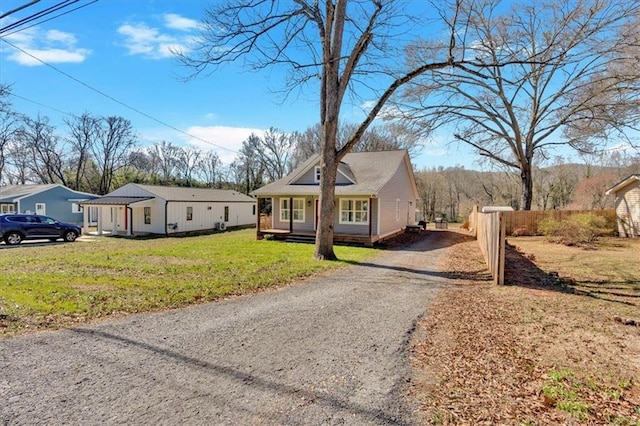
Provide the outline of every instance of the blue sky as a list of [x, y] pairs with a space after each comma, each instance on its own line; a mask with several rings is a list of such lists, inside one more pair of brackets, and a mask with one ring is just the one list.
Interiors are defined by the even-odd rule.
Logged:
[[[95, 115], [117, 115], [130, 119], [144, 146], [165, 140], [180, 145], [191, 144], [205, 150], [215, 150], [225, 164], [231, 162], [242, 142], [250, 135], [274, 127], [286, 132], [303, 131], [319, 121], [317, 99], [311, 94], [300, 94], [283, 99], [276, 91], [281, 88], [282, 69], [271, 69], [258, 73], [238, 65], [227, 66], [210, 75], [185, 82], [179, 77], [187, 75], [170, 52], [170, 47], [185, 48], [196, 35], [198, 22], [209, 2], [203, 1], [100, 0], [93, 3], [89, 0], [83, 0], [75, 5], [84, 7], [35, 26], [4, 35], [4, 39], [14, 46], [0, 41], [0, 83], [11, 85], [14, 96], [11, 101], [15, 110], [31, 116], [44, 115], [63, 132], [63, 118], [88, 112]], [[462, 165], [472, 169], [475, 157], [466, 151], [446, 147], [444, 137], [437, 137], [429, 142], [416, 162], [417, 168]], [[50, 6], [54, 2], [46, 0], [2, 19], [2, 27]], [[362, 117], [362, 107], [355, 105], [343, 109], [342, 120], [355, 122]], [[28, 0], [2, 0], [0, 14], [25, 4]], [[210, 143], [191, 138], [173, 128], [198, 137]]]

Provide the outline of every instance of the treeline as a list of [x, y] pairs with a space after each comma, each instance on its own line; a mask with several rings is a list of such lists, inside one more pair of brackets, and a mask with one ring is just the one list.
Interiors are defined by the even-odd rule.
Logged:
[[[116, 116], [97, 116], [89, 113], [65, 119], [63, 127], [56, 128], [46, 116], [31, 117], [12, 111], [7, 100], [10, 94], [9, 87], [0, 86], [0, 184], [42, 184], [59, 183], [75, 190], [103, 195], [129, 182], [162, 185], [232, 189], [247, 194], [265, 184], [281, 178], [320, 149], [320, 129], [317, 125], [302, 132], [286, 133], [272, 127], [262, 135], [252, 135], [243, 142], [233, 162], [224, 165], [215, 152], [165, 141], [143, 147], [130, 120]], [[417, 139], [396, 125], [388, 124], [367, 131], [355, 151], [376, 150], [408, 149], [411, 154], [417, 151]], [[353, 125], [344, 125], [340, 138], [353, 132]]]
[[[554, 165], [534, 168], [533, 203], [532, 210], [582, 210], [615, 208], [613, 197], [605, 195], [606, 190], [631, 174], [640, 173], [640, 154], [627, 154], [615, 151], [582, 156], [583, 164], [567, 163], [561, 158], [556, 159]], [[416, 171], [416, 178], [422, 204], [421, 209], [427, 219], [432, 220], [437, 217], [443, 217], [453, 221], [464, 221], [474, 206], [510, 206], [517, 210], [521, 209], [521, 194], [520, 175], [512, 171], [482, 171], [468, 170], [462, 167], [440, 168]]]

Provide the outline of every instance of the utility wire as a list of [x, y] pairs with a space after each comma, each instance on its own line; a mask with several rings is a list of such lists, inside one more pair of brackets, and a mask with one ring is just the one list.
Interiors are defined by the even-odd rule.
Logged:
[[48, 15], [57, 11], [65, 8], [79, 1], [80, 0], [66, 0], [56, 4], [27, 17], [21, 19], [8, 25], [0, 30], [0, 34], [11, 30], [12, 29], [16, 28], [25, 23], [27, 23]]
[[[88, 6], [92, 4], [97, 2], [99, 0], [94, 0], [88, 3], [87, 3], [65, 12], [44, 20], [35, 23], [26, 27], [22, 27], [15, 30], [7, 34], [3, 34], [5, 37], [27, 29], [43, 23], [48, 22], [59, 17], [70, 13]], [[0, 34], [4, 31], [0, 30]]]
[[127, 104], [99, 90], [61, 70], [52, 65], [47, 63], [21, 48], [8, 41], [4, 38], [0, 38], [4, 42], [46, 66], [62, 74], [68, 78], [122, 106], [135, 112], [149, 119], [169, 128], [189, 137], [211, 145], [218, 148], [237, 154], [238, 152], [231, 149], [211, 142], [186, 132], [158, 119]]
[[4, 13], [0, 15], [0, 19], [1, 19], [14, 13], [31, 6], [34, 4], [39, 2], [41, 0], [33, 0], [28, 3], [8, 11], [9, 12]]
[[16, 94], [12, 92], [11, 95], [12, 96], [37, 105], [43, 107], [53, 110], [62, 114], [68, 115], [77, 119], [80, 118], [74, 114], [58, 109], [49, 105], [44, 104], [22, 96]]

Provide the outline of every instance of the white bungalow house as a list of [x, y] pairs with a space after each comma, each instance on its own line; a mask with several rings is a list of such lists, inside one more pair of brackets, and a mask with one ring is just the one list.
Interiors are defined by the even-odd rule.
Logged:
[[198, 188], [158, 186], [130, 183], [102, 197], [84, 202], [83, 206], [98, 207], [97, 228], [99, 234], [106, 232], [129, 236], [139, 234], [156, 234], [165, 235], [218, 229], [223, 230], [229, 227], [253, 226], [256, 222], [256, 201], [251, 197], [235, 191]]
[[[419, 196], [411, 163], [406, 150], [350, 153], [344, 156], [338, 167], [335, 194], [334, 242], [352, 242], [370, 245], [403, 232], [407, 227], [415, 224]], [[271, 229], [257, 229], [257, 238], [261, 239], [266, 234], [291, 237], [303, 240], [305, 236], [310, 240], [314, 238], [318, 223], [321, 202], [319, 189], [320, 175], [320, 156], [315, 154], [289, 175], [254, 191], [252, 195], [258, 197], [258, 203], [262, 199], [270, 199], [272, 207]]]
[[640, 174], [633, 174], [615, 185], [606, 191], [606, 195], [613, 194], [615, 198], [615, 206], [617, 221], [618, 234], [623, 237], [640, 237]]

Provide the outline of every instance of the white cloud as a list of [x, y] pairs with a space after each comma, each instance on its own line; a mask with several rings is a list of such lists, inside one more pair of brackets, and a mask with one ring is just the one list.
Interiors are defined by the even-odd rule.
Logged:
[[8, 59], [26, 66], [38, 66], [43, 65], [42, 61], [49, 64], [60, 63], [77, 63], [82, 62], [91, 54], [91, 50], [77, 47], [77, 39], [74, 34], [56, 30], [51, 30], [43, 32], [36, 28], [32, 28], [6, 37], [7, 39], [22, 50], [14, 50], [8, 55]]
[[198, 22], [175, 14], [165, 14], [163, 17], [163, 28], [152, 27], [143, 22], [129, 23], [120, 26], [117, 31], [124, 39], [124, 45], [132, 55], [141, 55], [150, 59], [163, 59], [172, 57], [174, 51], [184, 52], [189, 50], [189, 46], [194, 39], [194, 35], [188, 33], [198, 27]]
[[200, 25], [197, 21], [187, 18], [181, 16], [176, 14], [165, 14], [164, 19], [166, 27], [186, 31], [195, 29]]
[[[189, 144], [205, 151], [215, 151], [221, 159], [223, 163], [228, 164], [234, 160], [244, 141], [252, 134], [262, 137], [266, 131], [262, 129], [233, 127], [225, 126], [191, 126], [185, 132], [200, 139], [191, 138], [186, 141]], [[210, 143], [204, 142], [209, 141]]]

